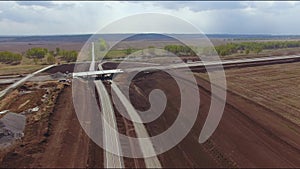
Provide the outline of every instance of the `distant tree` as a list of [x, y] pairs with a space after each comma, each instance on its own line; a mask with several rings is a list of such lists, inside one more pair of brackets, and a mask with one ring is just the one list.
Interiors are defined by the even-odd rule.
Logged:
[[4, 52], [0, 52], [0, 62], [10, 64], [19, 64], [22, 59], [22, 55], [18, 53], [14, 53], [6, 51], [2, 51]]
[[53, 55], [54, 57], [55, 53], [52, 49], [50, 52], [49, 50], [49, 54]]
[[71, 51], [62, 50], [61, 53], [63, 59], [68, 62], [75, 62], [77, 60], [78, 52], [73, 50]]
[[193, 56], [197, 54], [191, 49], [192, 48], [188, 46], [176, 45], [168, 45], [163, 48], [168, 51], [177, 55], [186, 56], [190, 56], [188, 55]]
[[245, 53], [247, 56], [250, 52], [250, 50], [248, 49], [247, 50], [246, 48]]
[[54, 64], [56, 61], [55, 57], [51, 54], [48, 54], [47, 58], [46, 59], [48, 64]]
[[254, 52], [257, 54], [258, 54], [262, 51], [262, 47], [258, 46], [254, 48]]
[[30, 48], [32, 49], [28, 49], [26, 53], [26, 56], [29, 58], [36, 58], [40, 59], [46, 57], [44, 56], [48, 53], [48, 49], [44, 48]]
[[130, 55], [133, 51], [133, 49], [131, 48], [127, 48], [125, 51], [126, 56], [127, 55]]
[[100, 47], [100, 51], [104, 51], [108, 49], [108, 46], [105, 40], [101, 38], [99, 40]]
[[57, 46], [55, 55], [59, 55], [60, 51], [60, 47], [59, 49]]

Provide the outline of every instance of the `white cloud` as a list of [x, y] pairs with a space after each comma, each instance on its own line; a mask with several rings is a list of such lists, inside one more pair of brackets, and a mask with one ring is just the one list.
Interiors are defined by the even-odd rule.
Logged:
[[49, 1], [17, 1], [16, 3], [22, 6], [38, 7], [42, 7], [47, 8], [55, 7], [55, 4], [53, 2]]
[[[173, 15], [186, 20], [199, 28], [206, 33], [249, 33], [300, 34], [300, 25], [297, 21], [300, 16], [300, 2], [249, 2], [245, 1], [239, 2], [158, 2], [151, 1], [147, 2], [80, 2], [64, 1], [42, 2], [35, 1], [23, 2], [17, 2], [0, 2], [0, 34], [5, 35], [40, 34], [65, 34], [88, 33], [94, 33], [101, 28], [112, 22], [124, 17], [141, 13], [161, 13]], [[171, 31], [175, 29], [173, 25], [168, 26], [164, 26], [165, 31]], [[138, 27], [143, 30], [143, 23]]]

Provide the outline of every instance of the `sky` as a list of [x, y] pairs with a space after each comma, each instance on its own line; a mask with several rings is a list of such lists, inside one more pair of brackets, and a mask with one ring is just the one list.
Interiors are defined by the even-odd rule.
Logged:
[[[107, 2], [103, 1], [99, 2], [59, 1], [48, 1], [44, 2], [34, 1], [0, 1], [0, 35], [46, 35], [79, 34], [92, 34], [97, 32], [102, 28], [120, 19], [133, 15], [147, 13], [159, 13], [166, 14], [180, 18], [192, 24], [201, 31], [207, 34], [300, 34], [300, 2], [292, 1], [279, 2], [267, 1], [268, 2], [238, 1], [221, 2], [215, 1], [205, 2], [167, 1], [163, 2], [155, 1], [139, 1], [121, 2], [115, 1]], [[184, 28], [178, 28], [178, 25], [171, 23], [168, 26], [164, 25], [163, 33], [173, 33], [179, 30], [185, 32]], [[146, 29], [150, 25], [140, 23], [138, 27], [141, 30]], [[125, 27], [123, 32], [119, 33], [127, 33]]]

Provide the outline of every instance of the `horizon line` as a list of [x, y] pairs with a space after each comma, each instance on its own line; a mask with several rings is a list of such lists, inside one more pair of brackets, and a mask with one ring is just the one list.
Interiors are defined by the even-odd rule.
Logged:
[[142, 33], [93, 33], [83, 33], [65, 34], [32, 34], [14, 35], [1, 35], [0, 33], [0, 37], [22, 37], [41, 36], [75, 36], [94, 35], [117, 35], [136, 34], [164, 34], [169, 35], [167, 34], [185, 35], [235, 35], [258, 36], [256, 35], [265, 36], [300, 36], [300, 34], [276, 34], [258, 33], [209, 33], [205, 34], [189, 33], [154, 33], [156, 32], [150, 33], [146, 33], [140, 32]]

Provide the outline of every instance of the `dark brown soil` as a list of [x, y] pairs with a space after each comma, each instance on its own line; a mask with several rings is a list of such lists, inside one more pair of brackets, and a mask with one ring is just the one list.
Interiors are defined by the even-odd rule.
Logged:
[[[131, 90], [130, 97], [132, 103], [137, 109], [141, 110], [145, 110], [149, 108], [149, 104], [147, 99], [150, 92], [154, 89], [160, 89], [165, 92], [168, 99], [167, 105], [165, 111], [159, 118], [152, 122], [146, 124], [147, 130], [151, 136], [157, 135], [168, 129], [174, 122], [179, 112], [180, 104], [180, 96], [179, 89], [175, 81], [167, 74], [163, 72], [157, 72], [152, 74], [142, 75], [138, 75], [134, 82], [131, 86]], [[226, 156], [222, 155], [214, 155], [203, 145], [199, 144], [197, 139], [199, 135], [203, 120], [206, 116], [204, 111], [203, 104], [209, 104], [211, 100], [207, 99], [208, 103], [202, 103], [202, 100], [201, 101], [200, 111], [202, 116], [197, 120], [196, 124], [190, 133], [176, 146], [170, 150], [158, 156], [161, 162], [163, 167], [171, 168], [202, 167], [233, 167], [232, 163], [228, 160]], [[201, 99], [204, 97], [211, 97], [209, 96], [201, 95]]]
[[59, 65], [51, 68], [45, 71], [45, 73], [53, 74], [58, 72], [65, 73], [67, 72], [72, 73], [74, 70], [75, 64], [62, 64], [64, 65]]
[[21, 96], [16, 97], [14, 100], [7, 104], [3, 108], [3, 110], [9, 110], [16, 113], [20, 113], [24, 111], [34, 107], [39, 106], [42, 104], [41, 100], [42, 96], [46, 93], [46, 91], [42, 89], [38, 89], [40, 90], [31, 91], [33, 92], [26, 94], [24, 94]]
[[89, 138], [85, 133], [80, 125], [73, 107], [71, 87], [65, 87], [57, 99], [53, 111], [49, 110], [45, 112], [40, 120], [33, 122], [27, 122], [25, 134], [21, 144], [13, 150], [6, 154], [1, 164], [1, 167], [55, 167], [55, 168], [60, 167], [66, 168], [67, 167], [78, 167], [82, 168], [89, 167], [103, 167], [103, 150], [89, 139]]
[[9, 84], [1, 84], [0, 87], [0, 91], [5, 89], [5, 88], [9, 86]]
[[[7, 104], [9, 110], [13, 110], [18, 113], [25, 109], [22, 107], [20, 108], [17, 107], [28, 100], [30, 101], [23, 107], [30, 108], [34, 107], [38, 104], [40, 111], [29, 114], [26, 115], [27, 121], [25, 130], [24, 135], [25, 135], [19, 143], [11, 151], [4, 155], [4, 157], [0, 165], [2, 167], [14, 168], [17, 167], [32, 167], [37, 166], [37, 160], [45, 151], [47, 139], [49, 135], [49, 122], [51, 114], [49, 113], [53, 111], [53, 104], [51, 107], [51, 104], [57, 97], [61, 90], [55, 86], [51, 91], [50, 96], [49, 94], [49, 99], [46, 103], [42, 104], [40, 102], [41, 96], [46, 92], [42, 89], [40, 89], [28, 94], [24, 94], [23, 96], [18, 96], [14, 94], [18, 89], [14, 92], [9, 97], [17, 102], [18, 106], [14, 105]], [[11, 103], [14, 103], [14, 101], [10, 100]], [[20, 86], [19, 91], [21, 87]]]
[[73, 107], [71, 96], [71, 88], [68, 86], [58, 99], [54, 110], [49, 122], [50, 128], [49, 136], [46, 144], [46, 148], [44, 153], [42, 157], [38, 160], [40, 164], [37, 166], [48, 167], [87, 167], [88, 151], [89, 139], [81, 127], [77, 119], [75, 111]]
[[[250, 100], [243, 98], [238, 95], [228, 92], [225, 110], [221, 121], [217, 129], [211, 138], [203, 144], [199, 144], [197, 140], [201, 129], [205, 121], [210, 104], [210, 84], [204, 80], [197, 78], [200, 94], [201, 104], [198, 118], [192, 130], [182, 142], [168, 152], [158, 155], [164, 167], [296, 167], [300, 165], [300, 151], [299, 147], [300, 141], [294, 131], [287, 127], [283, 128], [277, 124], [296, 127], [294, 124], [278, 116], [272, 111], [261, 106]], [[140, 90], [138, 92], [132, 87], [131, 97], [131, 101], [135, 107], [142, 110], [148, 107], [147, 99], [149, 91], [158, 88], [162, 89], [167, 93], [167, 97], [176, 105], [178, 96], [176, 90], [176, 85], [172, 84], [175, 81], [166, 74], [161, 72], [156, 72], [142, 77], [145, 79], [137, 78], [131, 86], [137, 86]], [[150, 135], [155, 135], [167, 129], [173, 122], [179, 107], [173, 106], [167, 106], [167, 108], [162, 116], [153, 122], [146, 124]], [[142, 95], [136, 93], [141, 93], [140, 91], [144, 91]]]
[[[238, 167], [296, 167], [300, 166], [300, 138], [289, 126], [300, 131], [300, 127], [279, 116], [274, 112], [250, 100], [228, 91], [225, 110], [221, 121], [217, 129], [211, 138], [203, 144], [198, 143], [199, 134], [207, 116], [211, 100], [210, 87], [210, 83], [205, 80], [197, 78], [199, 92], [201, 101], [200, 110], [194, 126], [188, 135], [176, 146], [170, 150], [158, 156], [161, 162], [163, 167]], [[9, 168], [16, 167], [103, 167], [103, 150], [89, 139], [79, 124], [72, 102], [72, 92], [70, 87], [67, 87], [58, 95], [58, 91], [53, 91], [53, 95], [57, 92], [58, 97], [55, 101], [53, 109], [46, 109], [38, 121], [28, 121], [25, 132], [25, 136], [20, 144], [4, 156], [0, 166]], [[177, 86], [174, 80], [168, 74], [159, 71], [151, 73], [145, 74], [140, 74], [136, 77], [131, 86], [130, 99], [132, 104], [139, 110], [146, 110], [149, 108], [148, 95], [154, 89], [159, 89], [164, 90], [168, 99], [167, 107], [162, 116], [150, 123], [146, 124], [147, 130], [151, 136], [156, 135], [166, 130], [175, 120], [179, 111], [180, 105], [180, 94]], [[132, 132], [132, 123], [124, 118], [116, 111], [117, 124], [120, 132], [121, 133], [135, 137], [135, 132]], [[138, 159], [124, 158], [125, 167], [144, 167], [143, 159]], [[20, 104], [27, 100], [33, 100], [33, 96], [41, 97], [44, 92], [38, 91], [35, 94], [14, 100]], [[65, 65], [52, 69], [47, 73], [68, 71], [72, 69], [72, 65]], [[130, 148], [129, 144], [121, 147], [124, 148]], [[108, 63], [106, 69], [114, 65]], [[13, 107], [8, 104], [7, 106], [12, 109]], [[53, 83], [48, 85], [53, 87]], [[38, 99], [34, 101], [38, 104]], [[285, 128], [280, 126], [288, 126]]]

